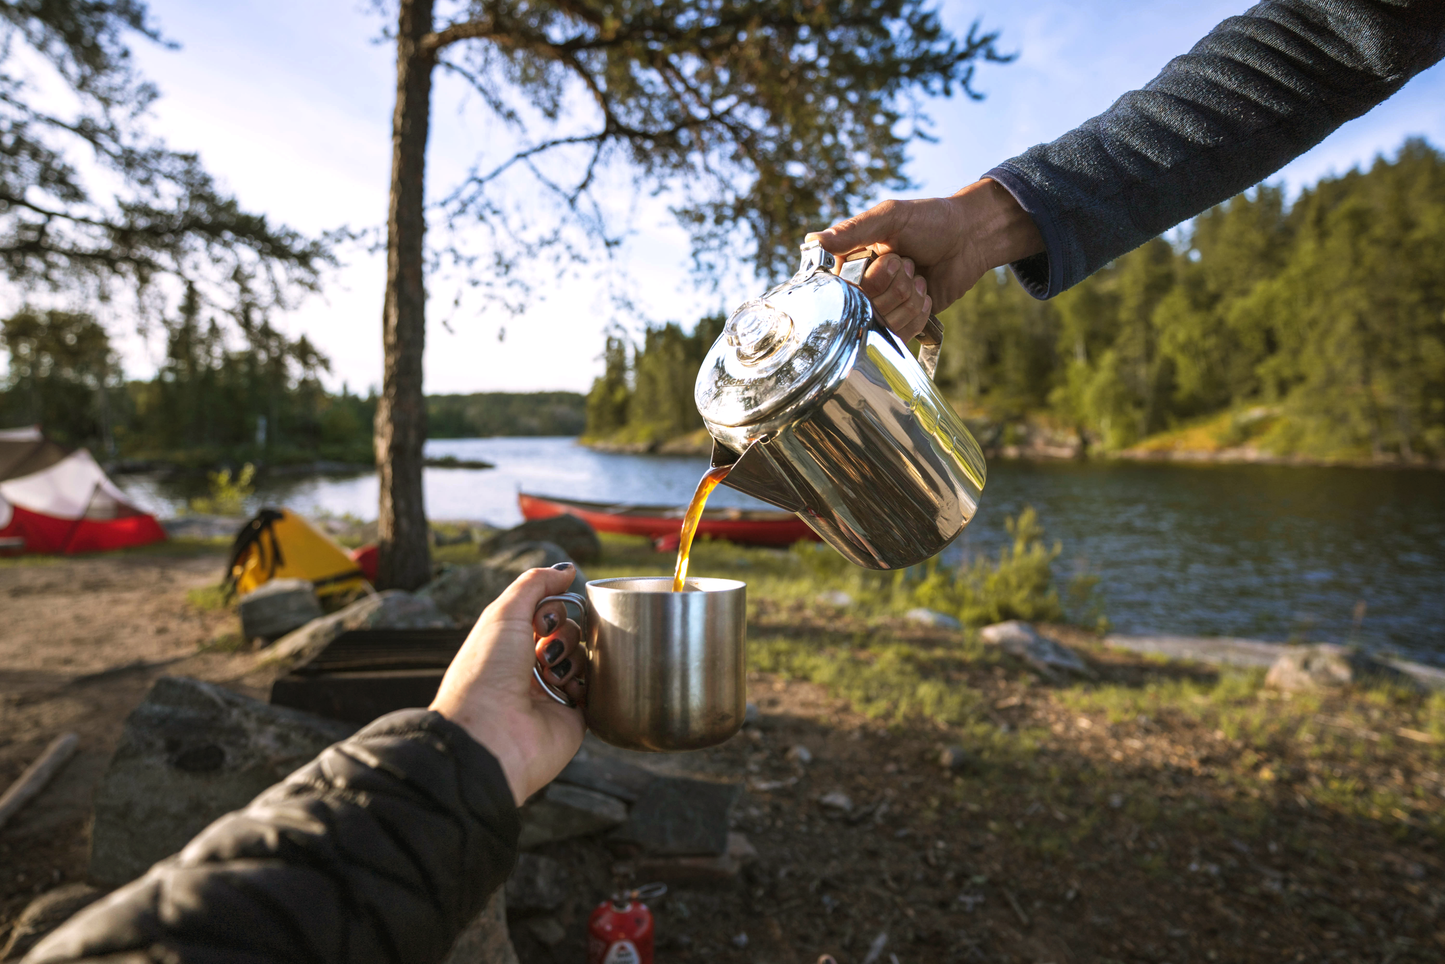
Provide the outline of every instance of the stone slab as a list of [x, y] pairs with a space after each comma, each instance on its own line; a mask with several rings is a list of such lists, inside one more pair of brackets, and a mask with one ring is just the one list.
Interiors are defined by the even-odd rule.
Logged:
[[248, 640], [259, 638], [269, 641], [280, 637], [324, 615], [313, 585], [306, 579], [273, 579], [240, 598], [238, 609], [243, 637]]
[[524, 850], [554, 842], [599, 833], [618, 826], [627, 820], [628, 808], [624, 802], [606, 794], [568, 784], [553, 783], [524, 807], [521, 816], [522, 825], [517, 848]]
[[214, 685], [187, 678], [162, 677], [125, 721], [117, 749], [96, 793], [89, 876], [102, 884], [119, 885], [138, 877], [154, 863], [175, 853], [215, 819], [250, 802], [255, 796], [310, 761], [324, 748], [352, 733], [356, 727], [254, 700]]
[[646, 788], [632, 808], [625, 823], [609, 836], [609, 841], [635, 846], [644, 853], [662, 856], [715, 856], [726, 853], [731, 810], [741, 794], [742, 784], [659, 776]]

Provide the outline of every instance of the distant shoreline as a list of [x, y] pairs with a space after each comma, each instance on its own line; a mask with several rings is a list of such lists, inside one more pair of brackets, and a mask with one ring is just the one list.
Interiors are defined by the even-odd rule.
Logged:
[[[1081, 453], [1078, 447], [1043, 444], [984, 446], [985, 458], [1024, 461], [1070, 461], [1096, 463], [1123, 462], [1239, 465], [1246, 464], [1299, 467], [1387, 468], [1396, 469], [1445, 471], [1445, 460], [1435, 461], [1421, 460], [1406, 462], [1394, 457], [1375, 459], [1331, 459], [1297, 455], [1276, 455], [1250, 447], [1228, 448], [1216, 450], [1154, 449], [1132, 448], [1110, 453]], [[620, 442], [579, 438], [579, 444], [594, 451], [619, 454], [709, 456], [713, 444], [705, 430], [663, 442]]]

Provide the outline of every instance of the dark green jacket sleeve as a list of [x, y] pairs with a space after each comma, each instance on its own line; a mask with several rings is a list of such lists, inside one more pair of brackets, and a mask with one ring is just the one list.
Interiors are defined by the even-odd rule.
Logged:
[[99, 959], [198, 962], [319, 962], [346, 964], [440, 961], [457, 935], [505, 880], [515, 860], [520, 820], [504, 775], [493, 756], [456, 725], [431, 712], [410, 709], [383, 717], [256, 798], [250, 805], [215, 822], [179, 853], [66, 923], [31, 952], [26, 962], [67, 962]]
[[1349, 120], [1365, 113], [1445, 55], [1445, 0], [1268, 0], [1220, 24], [1185, 55], [1175, 58], [1145, 88], [1127, 93], [1105, 112], [1050, 143], [1039, 145], [986, 173], [1010, 191], [1039, 227], [1047, 251], [1012, 265], [1023, 286], [1039, 299], [1054, 296], [1150, 238], [1261, 181]]

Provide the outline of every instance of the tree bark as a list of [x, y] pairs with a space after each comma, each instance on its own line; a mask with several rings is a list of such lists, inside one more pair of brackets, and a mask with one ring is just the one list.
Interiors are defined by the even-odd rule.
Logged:
[[375, 447], [380, 482], [378, 587], [414, 590], [430, 579], [428, 535], [422, 487], [423, 447], [427, 430], [423, 385], [423, 355], [425, 340], [425, 292], [423, 272], [425, 155], [429, 123], [429, 103], [434, 54], [420, 43], [433, 29], [434, 0], [401, 0], [398, 32], [397, 95], [393, 119], [393, 162], [388, 215], [387, 276], [383, 323], [384, 357], [383, 383], [375, 420]]

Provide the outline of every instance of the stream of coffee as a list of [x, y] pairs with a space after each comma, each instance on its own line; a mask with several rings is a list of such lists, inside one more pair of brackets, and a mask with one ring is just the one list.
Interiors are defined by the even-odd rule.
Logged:
[[679, 592], [684, 589], [691, 547], [702, 513], [709, 495], [728, 474], [732, 466], [726, 465], [711, 468], [703, 475], [691, 500], [683, 520], [678, 549], [678, 553], [673, 582], [673, 592]]

